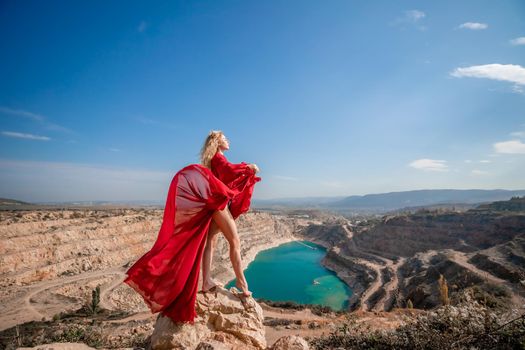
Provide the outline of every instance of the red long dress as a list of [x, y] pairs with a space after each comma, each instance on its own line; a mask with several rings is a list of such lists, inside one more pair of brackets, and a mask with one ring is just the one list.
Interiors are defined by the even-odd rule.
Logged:
[[217, 152], [211, 160], [211, 167], [213, 174], [231, 189], [236, 192], [230, 204], [229, 209], [234, 219], [249, 210], [252, 195], [255, 183], [261, 180], [261, 178], [256, 176], [254, 171], [244, 162], [237, 164], [230, 163], [222, 153]]
[[234, 164], [228, 162], [224, 155], [217, 152], [212, 161], [211, 170], [199, 164], [188, 165], [175, 174], [169, 188], [161, 227], [153, 247], [140, 258], [126, 272], [127, 276], [124, 281], [142, 296], [152, 313], [160, 312], [175, 322], [188, 322], [193, 324], [196, 316], [195, 305], [201, 261], [207, 235], [214, 210], [223, 210], [230, 202], [230, 211], [234, 219], [248, 210], [255, 183], [261, 180], [246, 163]]

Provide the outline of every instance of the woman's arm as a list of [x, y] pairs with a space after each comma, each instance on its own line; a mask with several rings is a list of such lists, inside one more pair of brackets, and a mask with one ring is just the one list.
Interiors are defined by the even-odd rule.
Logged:
[[255, 173], [259, 172], [259, 169], [257, 165], [252, 163], [253, 164], [248, 164], [248, 165], [254, 172]]
[[238, 193], [232, 200], [230, 206], [230, 212], [235, 220], [240, 215], [248, 211], [255, 183], [256, 183], [262, 179], [254, 174], [258, 171], [257, 165], [243, 162], [236, 164], [228, 161], [223, 154], [219, 153], [211, 159], [211, 170], [217, 178], [232, 190]]
[[212, 171], [219, 179], [225, 183], [232, 181], [243, 174], [256, 173], [254, 166], [257, 167], [256, 165], [252, 164], [248, 164], [244, 162], [238, 163], [230, 163], [223, 154], [218, 153], [212, 158], [211, 163], [211, 167]]

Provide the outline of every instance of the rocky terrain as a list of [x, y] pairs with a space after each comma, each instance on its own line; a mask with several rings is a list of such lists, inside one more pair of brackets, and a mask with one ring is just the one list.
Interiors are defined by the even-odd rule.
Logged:
[[[413, 308], [409, 313], [435, 308], [443, 303], [439, 280], [445, 278], [450, 300], [457, 298], [467, 290], [489, 307], [515, 314], [525, 311], [525, 211], [520, 198], [459, 212], [423, 209], [413, 213], [386, 216], [364, 220], [311, 211], [292, 211], [277, 213], [251, 212], [239, 217], [238, 224], [245, 267], [262, 250], [293, 240], [305, 239], [327, 247], [327, 253], [322, 263], [337, 274], [352, 290], [350, 309], [358, 322], [379, 330], [393, 329], [408, 322], [403, 310]], [[161, 222], [162, 210], [143, 208], [95, 208], [74, 209], [0, 210], [0, 279], [1, 291], [0, 316], [1, 344], [38, 345], [33, 341], [50, 329], [48, 341], [79, 341], [97, 347], [139, 347], [151, 341], [151, 335], [158, 325], [157, 315], [151, 314], [139, 295], [122, 282], [126, 269], [153, 245]], [[342, 314], [314, 314], [312, 309], [295, 310], [258, 303], [262, 311], [264, 330], [258, 336], [265, 338], [255, 348], [270, 347], [284, 336], [301, 336], [310, 340], [332, 331], [345, 321]], [[223, 284], [233, 278], [226, 241], [221, 237], [214, 258], [213, 276]], [[87, 317], [82, 311], [97, 286], [100, 287], [100, 313]], [[78, 336], [88, 334], [87, 328], [98, 337]]]
[[409, 300], [415, 308], [429, 309], [440, 305], [438, 281], [441, 274], [446, 279], [451, 295], [468, 288], [474, 288], [478, 296], [495, 307], [507, 310], [525, 310], [525, 211], [523, 205], [525, 198], [515, 198], [510, 201], [498, 202], [462, 212], [421, 210], [413, 214], [386, 216], [366, 222], [355, 222], [336, 217], [320, 225], [309, 225], [302, 232], [303, 237], [323, 245], [329, 249], [323, 264], [337, 273], [354, 291], [351, 301], [351, 308], [374, 311], [383, 310], [387, 311], [397, 307], [406, 307]]
[[[152, 315], [139, 295], [122, 282], [127, 268], [152, 246], [160, 227], [163, 211], [159, 209], [90, 208], [84, 209], [42, 209], [36, 210], [0, 210], [0, 234], [2, 238], [0, 245], [0, 283], [1, 287], [0, 320], [0, 330], [4, 330], [3, 339], [20, 325], [35, 322], [57, 322], [64, 316], [82, 308], [90, 299], [94, 289], [100, 285], [100, 307], [108, 312], [111, 318], [119, 318], [120, 327], [117, 333], [135, 335], [151, 331], [157, 315]], [[313, 223], [318, 224], [322, 223], [322, 216], [314, 218], [294, 214], [278, 215], [256, 212], [251, 212], [238, 218], [239, 233], [242, 243], [243, 262], [246, 267], [259, 251], [299, 238], [295, 234], [302, 228]], [[212, 276], [224, 284], [234, 277], [228, 257], [228, 248], [225, 239], [221, 235], [214, 257]], [[277, 340], [270, 330], [284, 328], [278, 325], [266, 332], [272, 342]], [[140, 328], [133, 327], [137, 323], [141, 324]]]

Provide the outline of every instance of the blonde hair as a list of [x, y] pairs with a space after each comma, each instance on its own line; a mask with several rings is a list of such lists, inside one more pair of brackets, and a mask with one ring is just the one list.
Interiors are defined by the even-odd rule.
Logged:
[[212, 130], [208, 135], [201, 149], [200, 156], [200, 160], [202, 165], [208, 168], [211, 168], [211, 160], [216, 153], [219, 149], [219, 145], [221, 141], [221, 137], [225, 134], [219, 130]]

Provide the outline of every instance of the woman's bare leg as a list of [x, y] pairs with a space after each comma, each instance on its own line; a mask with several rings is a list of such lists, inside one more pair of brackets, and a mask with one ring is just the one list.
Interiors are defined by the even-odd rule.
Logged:
[[211, 267], [213, 256], [213, 252], [215, 248], [219, 232], [219, 228], [213, 219], [211, 221], [210, 227], [208, 232], [206, 245], [203, 253], [202, 262], [202, 269], [203, 275], [202, 290], [206, 291], [218, 284], [211, 278]]
[[236, 224], [227, 206], [222, 210], [216, 210], [213, 214], [213, 219], [217, 224], [221, 232], [222, 232], [229, 244], [230, 250], [230, 258], [236, 277], [236, 286], [242, 291], [245, 296], [250, 296], [251, 292], [249, 291], [247, 282], [243, 272], [240, 250], [240, 242]]

